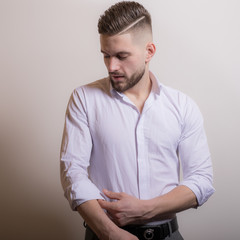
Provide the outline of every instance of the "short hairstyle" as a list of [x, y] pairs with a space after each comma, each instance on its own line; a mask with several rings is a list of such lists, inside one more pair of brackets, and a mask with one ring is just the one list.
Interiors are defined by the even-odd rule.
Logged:
[[104, 12], [104, 14], [100, 16], [98, 23], [98, 30], [99, 34], [108, 35], [112, 36], [120, 33], [125, 31], [129, 29], [134, 30], [132, 29], [146, 28], [146, 27], [152, 32], [151, 16], [147, 10], [140, 4], [136, 2], [132, 1], [121, 1], [123, 2], [119, 2], [112, 6]]

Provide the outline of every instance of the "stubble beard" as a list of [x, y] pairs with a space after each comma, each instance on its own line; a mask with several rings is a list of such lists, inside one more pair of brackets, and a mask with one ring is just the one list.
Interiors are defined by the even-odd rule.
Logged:
[[[129, 78], [128, 79], [125, 75], [124, 77], [125, 81], [123, 82], [116, 82], [112, 79], [111, 74], [111, 72], [109, 75], [112, 86], [115, 90], [121, 93], [126, 91], [134, 86], [141, 80], [145, 73], [145, 65], [144, 67], [135, 73]], [[116, 72], [112, 74], [119, 74]]]

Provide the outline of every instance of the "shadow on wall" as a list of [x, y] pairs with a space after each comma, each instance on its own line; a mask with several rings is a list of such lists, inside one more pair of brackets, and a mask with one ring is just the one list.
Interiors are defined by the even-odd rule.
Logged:
[[[1, 1], [0, 13], [1, 17], [1, 35], [0, 58], [1, 66], [0, 77], [1, 81], [0, 94], [0, 183], [1, 195], [0, 199], [1, 211], [1, 230], [0, 239], [13, 240], [19, 239], [26, 240], [51, 239], [66, 240], [83, 239], [84, 231], [81, 218], [77, 213], [73, 213], [63, 195], [63, 191], [60, 184], [59, 167], [59, 151], [65, 111], [70, 89], [81, 81], [84, 64], [90, 64], [83, 56], [89, 54], [88, 44], [90, 39], [92, 44], [96, 31], [95, 29], [99, 10], [97, 6], [103, 4], [98, 1], [33, 1], [29, 0], [23, 1], [11, 0], [13, 1]], [[88, 37], [83, 37], [83, 32], [89, 31], [91, 27], [93, 30]], [[88, 24], [82, 19], [92, 19], [96, 19]]]
[[[79, 240], [84, 239], [84, 228], [82, 224], [82, 220], [78, 214], [72, 212], [66, 200], [63, 196], [63, 191], [60, 185], [58, 151], [57, 153], [45, 151], [45, 153], [39, 153], [43, 151], [41, 147], [39, 151], [27, 149], [20, 140], [26, 139], [26, 135], [19, 135], [19, 126], [10, 124], [0, 129], [1, 133], [0, 143], [1, 161], [1, 171], [0, 175], [1, 185], [1, 239], [5, 240], [14, 240], [18, 239], [23, 240], [49, 240], [59, 239], [58, 240], [74, 239]], [[15, 135], [11, 134], [8, 129], [15, 130]], [[56, 150], [60, 146], [56, 146]]]

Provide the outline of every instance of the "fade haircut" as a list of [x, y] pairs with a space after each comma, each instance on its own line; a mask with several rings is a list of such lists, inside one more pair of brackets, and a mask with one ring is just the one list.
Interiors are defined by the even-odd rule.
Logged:
[[132, 1], [123, 1], [115, 4], [105, 11], [103, 15], [101, 15], [98, 24], [98, 30], [99, 34], [107, 35], [111, 36], [125, 32], [129, 30], [148, 29], [152, 33], [151, 17], [148, 11], [140, 4], [136, 2]]

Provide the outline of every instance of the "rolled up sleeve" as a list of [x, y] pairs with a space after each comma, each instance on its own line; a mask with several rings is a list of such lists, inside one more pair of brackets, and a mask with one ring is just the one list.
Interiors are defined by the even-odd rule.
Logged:
[[180, 185], [184, 185], [188, 187], [193, 191], [196, 196], [199, 206], [205, 203], [208, 199], [215, 191], [213, 184], [213, 173], [211, 157], [209, 150], [206, 136], [203, 124], [203, 118], [196, 104], [190, 99], [188, 99], [185, 106], [184, 117], [184, 123], [182, 129], [182, 133], [178, 149], [179, 156], [181, 160], [182, 166], [183, 175], [183, 179], [180, 183]]
[[65, 196], [68, 200], [72, 209], [76, 211], [76, 207], [86, 201], [94, 199], [102, 199], [101, 193], [97, 187], [93, 184], [88, 175], [88, 169], [91, 155], [92, 147], [92, 140], [88, 124], [87, 111], [84, 102], [84, 94], [82, 89], [78, 89], [73, 92], [69, 101], [66, 113], [65, 123], [62, 141], [60, 156], [60, 163], [61, 181]]

